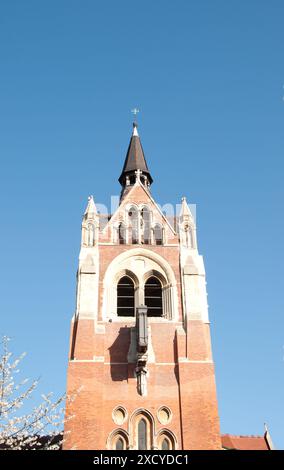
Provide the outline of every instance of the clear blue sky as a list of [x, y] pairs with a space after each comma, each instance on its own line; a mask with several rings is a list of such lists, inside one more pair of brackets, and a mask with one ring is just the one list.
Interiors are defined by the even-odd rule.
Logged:
[[210, 314], [222, 432], [241, 434], [262, 434], [264, 420], [268, 424], [277, 448], [284, 448], [283, 406], [284, 380], [283, 215], [284, 77], [284, 4], [282, 0], [150, 1], [69, 1], [2, 0], [0, 7], [0, 90], [1, 222], [0, 240], [1, 260], [0, 333], [12, 336], [14, 352], [28, 351], [23, 367], [28, 377], [42, 377], [41, 390], [62, 393], [65, 388], [69, 327], [75, 304], [75, 280], [80, 241], [81, 218], [89, 194], [94, 194], [96, 200], [108, 205], [110, 196], [119, 192], [118, 179], [131, 133], [131, 107], [140, 107], [139, 129], [146, 156], [154, 179], [153, 194], [157, 202], [177, 204], [184, 194], [192, 204], [196, 202], [199, 248], [206, 262]]

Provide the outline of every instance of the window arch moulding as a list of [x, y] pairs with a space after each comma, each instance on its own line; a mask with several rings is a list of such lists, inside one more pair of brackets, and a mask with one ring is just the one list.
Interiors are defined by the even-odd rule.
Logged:
[[163, 309], [163, 317], [159, 318], [151, 318], [151, 321], [162, 321], [169, 320], [178, 321], [179, 315], [178, 308], [177, 285], [174, 273], [169, 263], [157, 253], [139, 247], [121, 253], [111, 262], [106, 271], [103, 283], [103, 306], [100, 318], [105, 321], [111, 319], [115, 321], [120, 319], [117, 316], [117, 286], [119, 279], [125, 275], [130, 277], [134, 281], [135, 297], [135, 306], [143, 304], [145, 300], [144, 295], [144, 289], [145, 283], [149, 277], [154, 276], [161, 282], [162, 289]]

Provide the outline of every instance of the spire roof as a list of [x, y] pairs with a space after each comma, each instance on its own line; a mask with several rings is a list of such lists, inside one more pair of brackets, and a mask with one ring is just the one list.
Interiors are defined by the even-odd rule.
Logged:
[[133, 130], [126, 156], [122, 172], [119, 178], [119, 181], [123, 187], [126, 182], [126, 177], [129, 176], [135, 175], [135, 171], [140, 170], [147, 178], [150, 184], [154, 181], [153, 180], [150, 174], [146, 161], [144, 153], [139, 136], [136, 121], [133, 124]]
[[180, 217], [192, 217], [192, 216], [191, 212], [187, 203], [186, 197], [182, 197], [182, 201], [181, 208]]
[[93, 197], [92, 195], [88, 197], [88, 202], [84, 215], [87, 219], [89, 216], [93, 216], [97, 213], [96, 208]]

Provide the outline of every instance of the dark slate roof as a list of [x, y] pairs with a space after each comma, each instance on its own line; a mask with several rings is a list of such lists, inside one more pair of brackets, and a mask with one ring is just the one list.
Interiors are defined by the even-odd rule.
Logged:
[[[139, 169], [148, 176], [150, 183], [153, 181], [148, 168], [145, 157], [143, 149], [141, 143], [139, 135], [132, 135], [127, 152], [122, 172], [119, 178], [119, 182], [123, 185], [125, 181], [125, 177], [130, 174]], [[137, 126], [134, 122], [133, 126], [137, 128]]]

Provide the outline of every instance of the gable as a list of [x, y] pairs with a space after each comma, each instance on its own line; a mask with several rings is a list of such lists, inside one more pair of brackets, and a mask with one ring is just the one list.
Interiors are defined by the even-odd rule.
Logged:
[[105, 232], [110, 225], [115, 225], [121, 222], [126, 222], [127, 214], [131, 206], [135, 206], [138, 210], [142, 210], [145, 205], [152, 213], [154, 222], [162, 225], [166, 229], [170, 232], [172, 237], [176, 237], [176, 232], [168, 220], [162, 212], [150, 194], [141, 183], [142, 182], [137, 182], [130, 190], [125, 196], [122, 200], [118, 208], [110, 218], [108, 223], [105, 228]]

